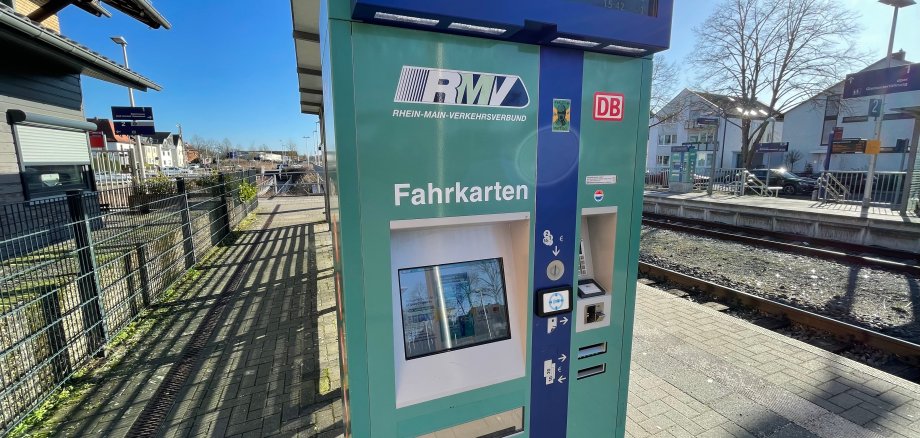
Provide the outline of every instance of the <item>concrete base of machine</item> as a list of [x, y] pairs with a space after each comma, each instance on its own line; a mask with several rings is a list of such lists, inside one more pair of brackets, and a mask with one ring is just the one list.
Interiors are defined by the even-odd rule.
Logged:
[[732, 196], [715, 194], [711, 198], [704, 193], [690, 193], [677, 195], [666, 192], [646, 192], [643, 207], [644, 212], [782, 233], [792, 235], [878, 247], [902, 251], [920, 253], [920, 220], [915, 216], [904, 217], [876, 208], [864, 213], [858, 206], [843, 206], [831, 204], [820, 204], [815, 201], [752, 196]]

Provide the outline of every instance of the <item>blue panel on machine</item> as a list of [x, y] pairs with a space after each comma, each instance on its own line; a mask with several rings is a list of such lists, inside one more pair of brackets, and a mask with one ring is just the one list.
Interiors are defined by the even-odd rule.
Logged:
[[560, 45], [578, 49], [630, 56], [642, 56], [668, 49], [669, 45], [673, 0], [505, 0], [498, 2], [491, 0], [434, 1], [430, 0], [352, 0], [354, 19], [396, 26], [419, 28], [431, 31], [454, 33], [543, 45]]

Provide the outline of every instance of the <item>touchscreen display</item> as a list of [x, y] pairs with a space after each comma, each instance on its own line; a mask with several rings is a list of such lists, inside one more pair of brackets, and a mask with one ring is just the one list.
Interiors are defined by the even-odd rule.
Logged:
[[402, 269], [398, 270], [406, 360], [502, 340], [510, 338], [510, 331], [504, 273], [501, 257], [472, 261]]

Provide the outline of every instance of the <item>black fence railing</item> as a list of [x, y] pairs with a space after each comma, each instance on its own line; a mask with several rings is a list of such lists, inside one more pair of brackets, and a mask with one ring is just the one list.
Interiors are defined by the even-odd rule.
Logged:
[[8, 432], [59, 388], [88, 360], [103, 351], [107, 342], [138, 316], [142, 309], [154, 303], [205, 254], [231, 232], [256, 207], [255, 172], [248, 171], [210, 176], [188, 181], [180, 179], [160, 181], [155, 185], [114, 189], [120, 192], [69, 192], [66, 198], [47, 201], [0, 206], [0, 297], [0, 431]]

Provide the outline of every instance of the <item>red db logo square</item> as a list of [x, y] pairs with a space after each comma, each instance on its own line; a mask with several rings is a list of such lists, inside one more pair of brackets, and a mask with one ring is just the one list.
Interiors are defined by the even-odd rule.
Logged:
[[625, 108], [625, 99], [623, 94], [619, 93], [597, 92], [594, 95], [594, 107], [593, 116], [595, 120], [608, 121], [622, 121]]

